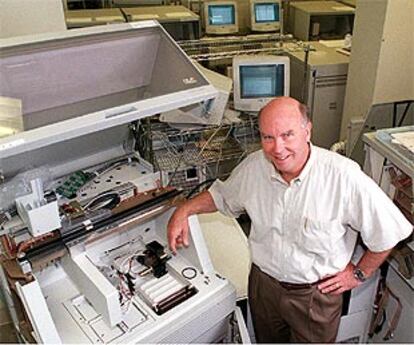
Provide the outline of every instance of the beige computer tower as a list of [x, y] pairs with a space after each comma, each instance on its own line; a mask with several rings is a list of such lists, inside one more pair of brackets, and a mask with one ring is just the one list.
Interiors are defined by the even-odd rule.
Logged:
[[352, 33], [355, 9], [351, 7], [336, 1], [300, 1], [290, 3], [288, 25], [288, 31], [297, 38], [304, 41], [312, 41], [322, 39], [339, 39], [344, 37], [348, 33]]
[[308, 42], [312, 43], [313, 51], [309, 52], [308, 60], [306, 70], [305, 67], [305, 52], [292, 52], [288, 54], [290, 59], [290, 95], [305, 103], [309, 107], [311, 119], [313, 123], [312, 138], [312, 142], [317, 145], [327, 148], [339, 140], [339, 136], [340, 130], [347, 77], [349, 57], [339, 53], [335, 49], [316, 42]]

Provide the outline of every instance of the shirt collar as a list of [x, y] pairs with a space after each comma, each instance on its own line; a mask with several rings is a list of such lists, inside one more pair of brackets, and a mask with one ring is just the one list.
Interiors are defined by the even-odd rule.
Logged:
[[[299, 175], [290, 182], [293, 183], [298, 183], [300, 184], [302, 182], [309, 172], [312, 166], [315, 159], [316, 151], [313, 146], [312, 143], [309, 143], [309, 147], [310, 151], [309, 157], [304, 167]], [[276, 168], [274, 167], [273, 163], [266, 158], [268, 168], [270, 175], [271, 180], [275, 180], [287, 185], [287, 183], [283, 178]]]

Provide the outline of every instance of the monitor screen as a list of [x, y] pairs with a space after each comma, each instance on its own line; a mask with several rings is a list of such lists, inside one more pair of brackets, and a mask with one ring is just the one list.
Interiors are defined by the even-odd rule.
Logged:
[[240, 66], [240, 98], [248, 98], [271, 97], [283, 96], [285, 87], [284, 83], [285, 77], [285, 65], [283, 64], [277, 65], [274, 64], [270, 65], [262, 65]]
[[279, 4], [277, 3], [272, 3], [268, 2], [270, 3], [256, 3], [254, 6], [255, 19], [256, 23], [278, 22], [279, 20]]
[[235, 9], [234, 5], [230, 4], [228, 5], [209, 5], [208, 10], [209, 24], [212, 25], [234, 25], [235, 23]]

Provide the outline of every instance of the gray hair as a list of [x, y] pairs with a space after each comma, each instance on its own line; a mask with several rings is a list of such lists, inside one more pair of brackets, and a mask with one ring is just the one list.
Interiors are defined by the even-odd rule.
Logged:
[[310, 116], [309, 108], [308, 106], [304, 104], [299, 102], [299, 110], [301, 114], [302, 118], [302, 125], [305, 127], [310, 121]]

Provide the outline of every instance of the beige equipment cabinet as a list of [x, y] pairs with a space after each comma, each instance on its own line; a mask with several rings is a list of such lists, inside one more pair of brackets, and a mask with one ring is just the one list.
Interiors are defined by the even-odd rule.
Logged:
[[121, 9], [127, 19], [128, 22], [132, 22], [146, 20], [157, 20], [175, 40], [189, 40], [198, 39], [200, 35], [200, 17], [184, 6], [143, 6], [139, 7], [127, 7]]
[[111, 7], [125, 7], [144, 6], [157, 6], [170, 4], [168, 0], [109, 0], [111, 5]]
[[203, 5], [203, 0], [182, 0], [181, 3], [183, 5], [195, 13], [200, 15]]
[[287, 52], [290, 59], [290, 95], [302, 101], [309, 107], [311, 120], [313, 124], [312, 135], [312, 143], [329, 149], [333, 144], [339, 140], [343, 106], [345, 95], [349, 60], [348, 56], [338, 53], [334, 47], [328, 47], [322, 43], [314, 42], [308, 42], [311, 46], [306, 67], [305, 66], [305, 52]]
[[304, 41], [312, 41], [322, 39], [342, 39], [347, 33], [352, 33], [355, 9], [341, 3], [334, 1], [306, 1], [302, 2], [294, 2], [290, 3], [288, 23], [288, 31], [292, 33], [297, 38]]
[[356, 7], [357, 0], [338, 0], [338, 2], [340, 2], [346, 5], [350, 6], [354, 8]]
[[65, 11], [65, 19], [66, 25], [68, 29], [86, 27], [90, 26], [111, 24], [120, 23], [125, 23], [126, 21], [120, 9], [112, 8], [114, 9], [102, 9], [80, 10]]

